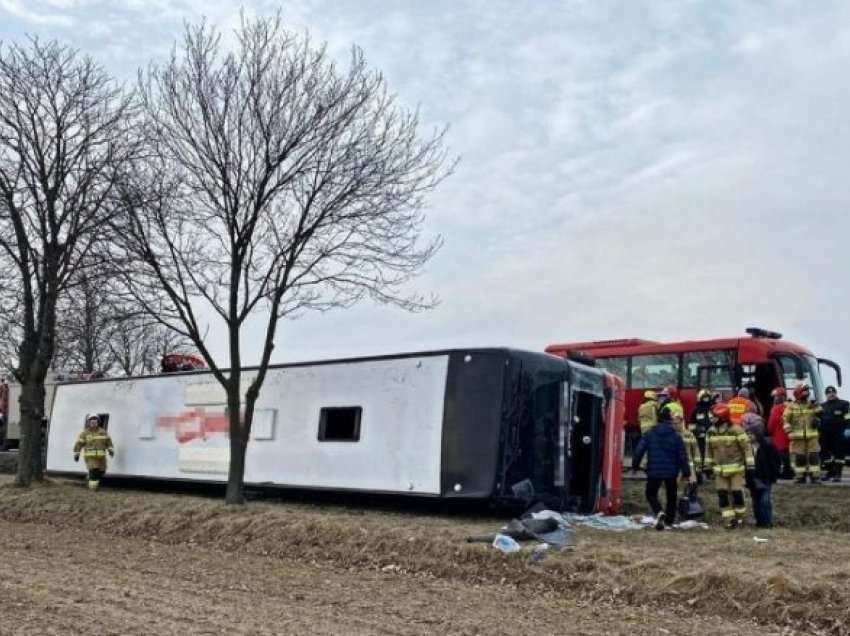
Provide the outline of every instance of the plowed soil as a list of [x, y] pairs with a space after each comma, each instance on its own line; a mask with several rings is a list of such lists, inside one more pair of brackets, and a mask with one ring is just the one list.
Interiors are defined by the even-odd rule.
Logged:
[[0, 524], [5, 550], [0, 564], [1, 634], [474, 634], [714, 634], [850, 634], [850, 541], [845, 533], [802, 526], [761, 533], [769, 543], [754, 543], [754, 531], [635, 532], [620, 534], [580, 529], [576, 549], [531, 564], [528, 552], [505, 557], [487, 545], [464, 543], [466, 535], [494, 531], [503, 520], [486, 516], [350, 506], [338, 503], [254, 502], [241, 509], [224, 506], [215, 498], [114, 488], [91, 494], [78, 483], [54, 481], [27, 491], [0, 485]]

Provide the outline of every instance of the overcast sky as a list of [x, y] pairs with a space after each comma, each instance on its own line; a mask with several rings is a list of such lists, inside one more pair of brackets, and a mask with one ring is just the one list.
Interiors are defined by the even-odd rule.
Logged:
[[[341, 61], [355, 42], [406, 103], [420, 106], [427, 126], [450, 123], [450, 148], [463, 159], [456, 173], [431, 199], [428, 230], [445, 236], [446, 244], [416, 288], [442, 297], [438, 309], [417, 315], [370, 305], [282, 324], [276, 351], [277, 361], [469, 345], [508, 345], [540, 351], [552, 341], [640, 337], [662, 340], [735, 336], [752, 324], [771, 328], [850, 369], [850, 214], [850, 3], [845, 1], [791, 2], [582, 1], [546, 2], [423, 0], [419, 2], [302, 0], [297, 2], [244, 2], [248, 14], [270, 14], [279, 6], [290, 26], [326, 41]], [[0, 39], [15, 40], [29, 33], [59, 38], [96, 57], [117, 76], [131, 80], [139, 66], [167, 55], [184, 22], [206, 17], [225, 31], [238, 22], [238, 5], [226, 0], [0, 0]], [[260, 335], [247, 344], [256, 355]]]

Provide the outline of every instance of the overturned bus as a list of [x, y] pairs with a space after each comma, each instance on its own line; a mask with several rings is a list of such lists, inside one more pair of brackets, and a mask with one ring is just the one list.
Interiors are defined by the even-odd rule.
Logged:
[[[623, 385], [620, 379], [593, 367], [546, 354], [497, 348], [438, 351], [271, 366], [258, 398], [246, 460], [245, 483], [252, 485], [474, 499], [521, 505], [536, 501], [567, 510], [615, 512], [619, 508], [622, 441]], [[108, 476], [218, 482], [227, 480], [229, 445], [224, 391], [208, 370], [176, 374], [64, 383], [57, 387], [49, 424], [47, 470], [54, 474], [82, 474], [82, 466], [73, 462], [71, 449], [88, 413], [99, 413], [116, 445]], [[254, 378], [251, 369], [244, 370], [245, 387]]]

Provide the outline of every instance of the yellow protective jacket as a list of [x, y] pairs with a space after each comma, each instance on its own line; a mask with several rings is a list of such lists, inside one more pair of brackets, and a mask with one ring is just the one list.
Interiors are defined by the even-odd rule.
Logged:
[[664, 407], [669, 409], [673, 417], [680, 416], [684, 419], [684, 408], [682, 404], [679, 400], [673, 400], [666, 403]]
[[112, 454], [113, 450], [113, 444], [111, 439], [106, 430], [100, 427], [92, 429], [86, 429], [81, 432], [74, 446], [73, 451], [75, 455], [82, 452], [85, 463], [88, 469], [95, 469], [106, 470], [107, 453]]
[[818, 439], [817, 420], [821, 410], [818, 405], [806, 402], [794, 402], [787, 405], [783, 414], [783, 428], [788, 434], [789, 440], [795, 440]]
[[752, 448], [747, 435], [742, 429], [727, 422], [721, 422], [708, 431], [706, 443], [706, 455], [705, 462], [706, 468], [712, 468], [717, 475], [725, 477], [743, 473], [748, 468], [754, 468], [755, 464]]
[[692, 476], [697, 474], [697, 469], [701, 468], [701, 459], [696, 436], [685, 426], [682, 425], [677, 428], [684, 443]]
[[638, 410], [638, 418], [640, 429], [642, 434], [646, 433], [654, 427], [657, 423], [657, 405], [655, 401], [647, 400], [641, 404]]

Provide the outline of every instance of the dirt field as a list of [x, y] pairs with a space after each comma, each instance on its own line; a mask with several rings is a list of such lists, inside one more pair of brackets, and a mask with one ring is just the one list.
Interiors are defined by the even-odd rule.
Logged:
[[[464, 543], [466, 535], [493, 531], [504, 519], [475, 515], [289, 502], [254, 502], [240, 510], [225, 507], [215, 498], [113, 488], [92, 495], [78, 483], [54, 482], [25, 492], [10, 485], [0, 486], [0, 525], [6, 548], [0, 566], [0, 596], [6, 604], [0, 634], [218, 634], [352, 633], [357, 634], [724, 634], [850, 634], [850, 540], [845, 531], [813, 528], [826, 512], [850, 502], [850, 490], [823, 488], [807, 491], [805, 515], [787, 517], [787, 527], [760, 534], [770, 542], [754, 544], [752, 531], [637, 532], [616, 534], [580, 529], [577, 550], [531, 564], [527, 553], [505, 557], [486, 545]], [[777, 495], [780, 511], [798, 491], [785, 486]], [[638, 484], [629, 485], [629, 507], [639, 508]], [[849, 515], [841, 512], [826, 524], [840, 523]], [[718, 550], [729, 556], [729, 563], [717, 559]]]

